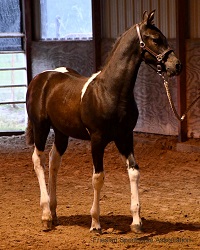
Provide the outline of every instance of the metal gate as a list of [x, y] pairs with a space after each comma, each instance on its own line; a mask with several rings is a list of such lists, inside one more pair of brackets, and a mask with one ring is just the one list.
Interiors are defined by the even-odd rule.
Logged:
[[19, 133], [24, 131], [26, 124], [25, 101], [25, 96], [27, 84], [27, 69], [26, 65], [25, 42], [25, 35], [23, 31], [23, 26], [21, 2], [20, 0], [1, 0], [1, 4], [0, 31], [0, 133], [5, 133], [12, 132]]

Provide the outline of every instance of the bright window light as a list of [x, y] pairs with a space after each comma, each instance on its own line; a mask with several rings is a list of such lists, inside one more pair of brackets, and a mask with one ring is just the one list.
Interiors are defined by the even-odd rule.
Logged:
[[92, 17], [91, 0], [40, 0], [41, 12], [41, 39], [44, 40], [92, 40]]

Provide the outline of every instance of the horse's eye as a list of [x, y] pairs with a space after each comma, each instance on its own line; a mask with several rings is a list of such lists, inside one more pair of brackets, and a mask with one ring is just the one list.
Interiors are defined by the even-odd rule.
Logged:
[[159, 43], [159, 38], [154, 38], [153, 41], [157, 46]]

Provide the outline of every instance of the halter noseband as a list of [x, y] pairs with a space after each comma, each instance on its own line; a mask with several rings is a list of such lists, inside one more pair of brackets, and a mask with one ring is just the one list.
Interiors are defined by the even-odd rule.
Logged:
[[164, 58], [168, 53], [174, 51], [170, 48], [169, 48], [162, 53], [161, 54], [157, 54], [153, 51], [147, 47], [146, 46], [143, 40], [142, 39], [139, 26], [140, 25], [136, 24], [136, 28], [140, 43], [140, 48], [142, 49], [142, 53], [144, 51], [148, 51], [152, 56], [156, 58], [157, 62], [157, 72], [161, 73], [162, 71], [162, 65], [164, 62], [163, 60]]

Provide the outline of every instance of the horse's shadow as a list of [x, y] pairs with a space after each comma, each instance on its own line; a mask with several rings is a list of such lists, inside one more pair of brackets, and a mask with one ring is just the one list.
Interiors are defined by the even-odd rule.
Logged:
[[[152, 237], [158, 235], [163, 235], [167, 234], [171, 232], [182, 231], [200, 231], [200, 229], [199, 225], [194, 224], [190, 223], [173, 223], [156, 220], [147, 220], [143, 218], [143, 230], [145, 235], [148, 235], [148, 237]], [[130, 216], [120, 215], [104, 215], [100, 217], [101, 223], [101, 225], [105, 233], [107, 229], [112, 228], [116, 234], [125, 234], [129, 232], [130, 232], [130, 226], [132, 219]], [[91, 218], [90, 215], [73, 215], [69, 216], [62, 216], [58, 218], [59, 220], [59, 225], [66, 226], [70, 226], [77, 225], [89, 229], [90, 227]]]

